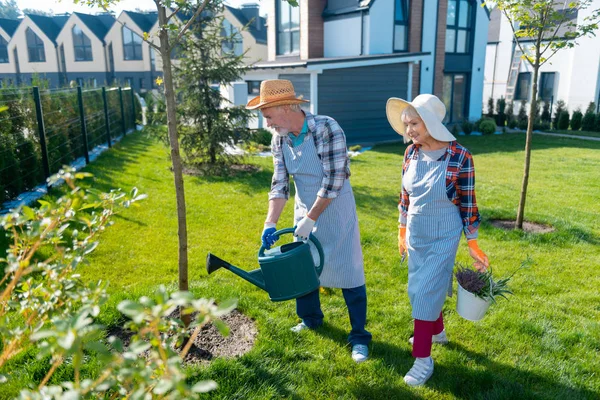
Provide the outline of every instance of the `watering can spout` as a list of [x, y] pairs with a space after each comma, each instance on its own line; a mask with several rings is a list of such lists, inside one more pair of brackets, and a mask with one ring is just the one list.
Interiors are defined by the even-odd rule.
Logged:
[[224, 268], [232, 272], [247, 281], [264, 290], [266, 290], [266, 287], [262, 271], [259, 269], [252, 271], [248, 272], [239, 268], [212, 254], [208, 253], [206, 262], [206, 266], [208, 274], [210, 274], [219, 269]]

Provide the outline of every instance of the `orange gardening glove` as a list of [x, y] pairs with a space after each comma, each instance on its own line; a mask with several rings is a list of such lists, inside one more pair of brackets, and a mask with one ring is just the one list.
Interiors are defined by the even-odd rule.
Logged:
[[489, 266], [489, 261], [487, 256], [479, 247], [476, 239], [468, 240], [469, 254], [475, 260], [474, 267], [480, 271], [485, 272]]
[[399, 228], [398, 241], [399, 252], [401, 256], [407, 251], [406, 238], [406, 226], [401, 225]]

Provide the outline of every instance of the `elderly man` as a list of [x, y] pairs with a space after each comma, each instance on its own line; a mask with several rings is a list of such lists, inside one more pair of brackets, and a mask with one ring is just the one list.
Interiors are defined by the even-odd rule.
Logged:
[[[262, 236], [263, 245], [268, 249], [279, 238], [274, 235], [279, 218], [289, 196], [289, 175], [293, 175], [295, 186], [295, 237], [305, 241], [312, 232], [322, 244], [325, 256], [324, 265], [320, 280], [323, 287], [341, 288], [348, 310], [352, 329], [347, 339], [352, 347], [352, 359], [358, 363], [365, 361], [368, 357], [368, 345], [371, 340], [371, 334], [365, 330], [367, 302], [362, 253], [354, 195], [348, 179], [350, 174], [345, 135], [336, 121], [330, 117], [314, 115], [301, 110], [300, 104], [307, 102], [296, 96], [292, 83], [287, 80], [268, 80], [261, 83], [260, 94], [246, 105], [247, 109], [259, 109], [270, 128], [275, 131], [272, 142], [274, 170], [269, 198], [269, 206]], [[320, 304], [319, 289], [296, 300], [296, 311], [302, 321], [292, 329], [295, 333], [307, 328], [314, 329], [322, 325], [324, 316]]]

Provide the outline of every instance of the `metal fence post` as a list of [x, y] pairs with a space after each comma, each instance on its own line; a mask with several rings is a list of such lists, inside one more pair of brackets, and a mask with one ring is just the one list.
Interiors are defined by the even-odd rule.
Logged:
[[136, 114], [135, 99], [135, 95], [132, 87], [131, 90], [131, 98], [132, 106], [131, 104], [132, 110], [132, 115], [133, 129], [135, 132], [136, 128]]
[[125, 135], [126, 133], [125, 119], [124, 108], [122, 91], [122, 87], [119, 87], [119, 94], [120, 104], [121, 116], [122, 134]]
[[85, 115], [83, 101], [82, 90], [81, 86], [77, 86], [77, 93], [79, 109], [81, 129], [82, 136], [84, 148], [84, 154], [87, 165], [90, 162], [89, 157], [88, 142], [87, 131]]
[[104, 106], [105, 124], [107, 140], [108, 148], [112, 147], [111, 140], [110, 130], [110, 126], [108, 110], [108, 104], [107, 100], [106, 87], [102, 86], [102, 94]]
[[[40, 96], [39, 87], [33, 86], [33, 91], [38, 127], [38, 131], [40, 140], [40, 144], [42, 155], [42, 162], [44, 170], [44, 175], [47, 181], [50, 175], [50, 171], [49, 160], [46, 141], [43, 114], [41, 100]], [[49, 187], [47, 182], [47, 187]]]

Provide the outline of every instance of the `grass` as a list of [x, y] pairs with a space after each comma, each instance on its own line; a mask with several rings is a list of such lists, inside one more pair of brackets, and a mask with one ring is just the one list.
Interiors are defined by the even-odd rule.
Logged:
[[560, 130], [555, 129], [551, 130], [547, 131], [551, 133], [556, 133], [567, 134], [577, 136], [583, 136], [600, 138], [600, 132], [594, 131], [588, 131], [580, 130], [576, 131], [570, 130]]
[[[490, 219], [515, 219], [523, 167], [525, 135], [509, 134], [459, 138], [461, 142], [473, 152], [477, 171], [477, 195], [483, 219], [479, 242], [500, 277], [511, 271], [529, 254], [536, 264], [510, 280], [515, 294], [510, 301], [500, 300], [480, 323], [466, 322], [455, 313], [455, 297], [446, 301], [444, 313], [450, 345], [434, 348], [435, 374], [424, 388], [410, 389], [401, 380], [413, 363], [407, 340], [412, 331], [406, 267], [401, 265], [397, 250], [397, 209], [403, 144], [378, 146], [352, 160], [352, 182], [357, 202], [369, 299], [368, 328], [373, 334], [370, 360], [358, 366], [352, 362], [346, 340], [349, 322], [340, 289], [321, 296], [326, 324], [318, 330], [295, 335], [288, 329], [298, 322], [293, 302], [272, 303], [264, 292], [224, 270], [207, 277], [204, 262], [208, 251], [246, 269], [255, 269], [272, 168], [270, 159], [252, 159], [262, 170], [229, 177], [185, 178], [189, 240], [189, 288], [195, 295], [220, 300], [237, 297], [241, 311], [255, 319], [259, 332], [254, 350], [236, 360], [216, 359], [210, 366], [190, 367], [191, 380], [215, 379], [220, 388], [206, 397], [225, 399], [263, 399], [267, 398], [320, 399], [459, 399], [591, 399], [600, 397], [600, 293], [600, 274], [600, 201], [600, 143], [566, 138], [534, 136], [526, 219], [555, 226], [556, 232], [536, 235], [493, 228]], [[119, 301], [153, 291], [159, 283], [177, 289], [177, 239], [175, 197], [166, 149], [140, 132], [125, 139], [87, 168], [96, 177], [95, 186], [102, 189], [137, 187], [150, 197], [138, 208], [127, 209], [103, 235], [100, 245], [81, 272], [85, 280], [109, 280], [112, 297], [100, 320], [109, 326], [121, 322], [115, 308]], [[11, 372], [13, 380], [0, 389], [0, 398], [14, 397], [23, 385], [38, 381], [48, 367], [32, 350], [14, 359], [2, 372]], [[293, 209], [288, 204], [278, 227], [291, 224]], [[458, 262], [469, 262], [466, 243], [460, 243]], [[99, 374], [98, 364], [92, 357], [87, 364], [89, 375]], [[69, 379], [68, 366], [59, 370], [59, 378]]]

